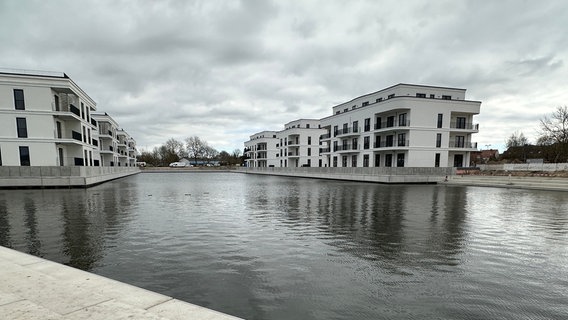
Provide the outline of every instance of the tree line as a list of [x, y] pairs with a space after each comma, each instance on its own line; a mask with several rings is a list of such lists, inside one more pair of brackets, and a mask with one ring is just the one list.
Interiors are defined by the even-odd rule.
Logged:
[[526, 161], [526, 159], [542, 159], [546, 162], [553, 163], [568, 162], [568, 106], [557, 107], [555, 111], [549, 115], [546, 115], [540, 120], [537, 140], [532, 144], [523, 133], [518, 131], [511, 134], [506, 141], [506, 149], [501, 158], [506, 160], [517, 161]]
[[137, 161], [144, 162], [148, 165], [155, 166], [167, 166], [171, 163], [176, 162], [183, 158], [192, 160], [196, 163], [202, 162], [207, 164], [217, 160], [222, 165], [238, 165], [242, 164], [244, 160], [240, 149], [236, 149], [231, 153], [224, 151], [219, 152], [205, 141], [196, 136], [185, 138], [184, 142], [171, 138], [160, 146], [154, 147], [152, 151], [142, 151], [137, 157]]

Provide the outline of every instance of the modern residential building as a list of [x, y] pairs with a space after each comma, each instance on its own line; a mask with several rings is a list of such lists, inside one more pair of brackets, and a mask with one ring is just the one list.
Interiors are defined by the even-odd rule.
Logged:
[[[102, 166], [100, 151], [99, 130], [98, 123], [92, 115], [96, 110], [96, 102], [64, 73], [18, 70], [8, 70], [0, 69], [0, 165], [7, 166]], [[131, 163], [128, 157], [124, 163]]]
[[276, 136], [279, 140], [277, 144], [278, 152], [275, 156], [280, 159], [276, 166], [279, 167], [301, 167], [324, 166], [323, 160], [319, 155], [320, 148], [319, 143], [320, 136], [327, 131], [320, 128], [320, 120], [314, 119], [299, 119], [285, 124], [285, 129], [278, 132]]
[[278, 140], [275, 131], [263, 131], [250, 136], [250, 140], [245, 143], [244, 155], [246, 160], [246, 167], [273, 167], [277, 165], [278, 161], [276, 157]]
[[107, 113], [101, 114], [96, 113], [92, 115], [98, 124], [98, 128], [97, 135], [100, 142], [99, 145], [99, 151], [102, 166], [136, 166], [136, 145], [134, 140], [127, 132], [120, 128], [117, 122], [110, 116]]
[[[316, 123], [319, 131], [319, 156], [308, 161], [296, 156], [295, 149], [290, 149], [290, 137], [293, 143], [299, 142], [295, 137], [302, 136], [297, 128], [297, 122], [288, 123], [285, 130], [275, 134], [278, 139], [288, 138], [279, 143], [278, 157], [286, 156], [286, 152], [291, 152], [294, 157], [282, 159], [273, 165], [284, 167], [305, 165], [323, 167], [327, 166], [336, 167], [462, 167], [470, 165], [471, 152], [477, 151], [477, 144], [472, 141], [472, 135], [478, 132], [479, 126], [473, 122], [475, 115], [479, 114], [481, 102], [465, 100], [466, 89], [406, 84], [398, 84], [378, 91], [364, 95], [332, 107], [332, 115], [319, 120], [311, 120], [310, 127]], [[284, 132], [295, 129], [292, 136]], [[265, 162], [270, 163], [273, 159], [268, 157]], [[304, 132], [306, 139], [310, 134]]]

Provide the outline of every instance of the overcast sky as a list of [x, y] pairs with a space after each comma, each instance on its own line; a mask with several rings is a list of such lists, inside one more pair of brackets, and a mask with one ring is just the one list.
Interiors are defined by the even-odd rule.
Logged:
[[476, 118], [481, 131], [472, 138], [482, 147], [502, 148], [506, 138], [516, 131], [522, 132], [533, 142], [537, 135], [539, 119], [559, 106], [568, 105], [568, 1], [373, 1], [212, 1], [101, 1], [53, 1], [1, 0], [0, 5], [0, 67], [65, 72], [96, 101], [98, 111], [108, 112], [137, 141], [139, 149], [150, 149], [172, 137], [181, 140], [196, 134], [220, 151], [241, 148], [250, 135], [263, 130], [281, 130], [284, 123], [300, 118], [320, 118], [330, 115], [332, 105], [399, 83], [447, 86], [467, 89], [466, 99], [482, 101], [481, 112]]

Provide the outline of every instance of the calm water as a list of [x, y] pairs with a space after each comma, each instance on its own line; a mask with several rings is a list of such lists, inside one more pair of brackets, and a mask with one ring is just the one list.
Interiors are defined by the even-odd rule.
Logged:
[[396, 186], [222, 173], [150, 174], [146, 173], [83, 190], [0, 190], [0, 244], [247, 319], [568, 319], [568, 193], [484, 188], [433, 186]]

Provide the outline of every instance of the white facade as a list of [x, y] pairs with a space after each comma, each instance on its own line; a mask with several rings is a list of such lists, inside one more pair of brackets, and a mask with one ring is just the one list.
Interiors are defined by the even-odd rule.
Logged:
[[99, 142], [97, 138], [98, 126], [96, 120], [92, 119], [92, 114], [96, 109], [96, 103], [64, 73], [17, 71], [19, 72], [7, 72], [0, 69], [0, 165], [11, 166], [102, 166], [99, 151]]
[[[477, 144], [472, 141], [472, 135], [478, 132], [478, 125], [473, 123], [474, 116], [479, 114], [481, 102], [465, 100], [465, 89], [403, 84], [399, 84], [388, 88], [356, 98], [333, 107], [331, 116], [318, 120], [312, 120], [320, 128], [319, 142], [320, 146], [319, 157], [310, 159], [311, 166], [352, 167], [464, 167], [470, 165], [470, 153], [477, 150]], [[293, 158], [280, 159], [276, 166], [303, 166], [307, 161], [301, 157], [296, 157], [295, 149], [289, 145], [290, 141], [305, 143], [295, 137], [309, 136], [305, 133], [301, 134], [296, 122], [287, 123], [285, 130], [277, 133], [277, 139], [288, 138], [279, 143], [279, 158], [286, 154], [284, 150], [292, 153]]]
[[277, 165], [277, 158], [276, 160], [277, 149], [276, 145], [277, 145], [276, 131], [263, 131], [250, 136], [250, 140], [245, 143], [245, 148], [244, 153], [246, 160], [246, 167], [273, 167]]
[[118, 123], [110, 116], [106, 113], [102, 114], [93, 114], [92, 116], [98, 125], [97, 135], [100, 142], [99, 145], [99, 150], [102, 166], [136, 166], [136, 147], [134, 139], [125, 131], [119, 128]]
[[279, 167], [311, 167], [324, 166], [319, 155], [319, 137], [327, 131], [320, 128], [320, 121], [312, 119], [299, 119], [285, 124], [285, 129], [277, 133], [278, 143], [278, 150], [277, 157], [279, 161], [276, 166]]

